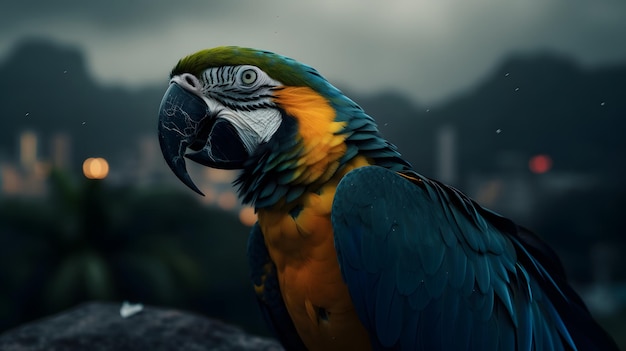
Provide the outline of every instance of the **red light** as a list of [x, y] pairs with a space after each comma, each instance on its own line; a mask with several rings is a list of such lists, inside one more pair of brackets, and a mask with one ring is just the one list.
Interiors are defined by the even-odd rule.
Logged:
[[532, 157], [529, 161], [529, 167], [530, 171], [536, 174], [542, 174], [548, 172], [552, 167], [552, 161], [550, 157], [546, 155], [537, 155]]

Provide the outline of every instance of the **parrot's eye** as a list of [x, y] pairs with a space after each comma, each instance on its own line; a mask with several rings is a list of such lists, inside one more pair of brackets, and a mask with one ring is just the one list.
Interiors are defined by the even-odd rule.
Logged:
[[250, 85], [254, 83], [257, 79], [257, 72], [253, 69], [247, 69], [243, 70], [240, 76], [241, 82], [245, 85]]

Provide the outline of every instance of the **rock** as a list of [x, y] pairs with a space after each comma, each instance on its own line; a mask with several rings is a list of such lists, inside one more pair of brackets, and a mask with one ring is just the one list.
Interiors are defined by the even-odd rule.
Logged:
[[186, 312], [166, 308], [146, 307], [138, 313], [123, 319], [120, 314], [121, 304], [90, 302], [53, 316], [8, 331], [0, 335], [0, 351], [73, 351], [78, 350], [101, 351], [122, 351], [147, 350], [151, 351], [172, 350], [181, 351], [254, 350], [279, 351], [283, 350], [279, 343], [271, 339], [248, 335], [240, 329], [221, 322]]

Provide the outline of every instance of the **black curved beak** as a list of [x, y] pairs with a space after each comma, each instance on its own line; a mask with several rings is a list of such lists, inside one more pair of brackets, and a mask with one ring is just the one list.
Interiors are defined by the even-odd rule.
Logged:
[[[175, 82], [172, 82], [166, 92], [160, 104], [158, 130], [160, 147], [167, 164], [179, 179], [190, 188], [199, 194], [204, 195], [192, 181], [186, 169], [185, 157], [208, 167], [226, 169], [234, 169], [241, 168], [249, 154], [238, 132], [231, 122], [217, 116], [218, 111], [210, 111], [204, 100], [197, 95], [185, 89]], [[193, 152], [186, 153], [189, 148]]]
[[186, 169], [185, 154], [188, 147], [197, 146], [193, 144], [200, 142], [198, 138], [199, 125], [210, 121], [210, 113], [205, 102], [198, 96], [186, 90], [176, 83], [171, 83], [166, 92], [161, 102], [159, 112], [158, 132], [160, 145], [163, 156], [168, 165], [177, 177], [186, 185], [200, 195], [204, 195], [192, 181]]

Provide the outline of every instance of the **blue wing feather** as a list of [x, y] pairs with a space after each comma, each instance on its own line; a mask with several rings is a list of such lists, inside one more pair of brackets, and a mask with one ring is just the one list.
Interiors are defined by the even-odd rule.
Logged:
[[592, 319], [580, 299], [566, 283], [562, 267], [556, 255], [535, 235], [504, 218], [477, 205], [457, 190], [413, 173], [403, 176], [381, 167], [371, 166], [357, 169], [347, 174], [338, 185], [332, 209], [332, 221], [340, 266], [358, 315], [370, 333], [373, 347], [383, 350], [617, 350], [615, 344]]

